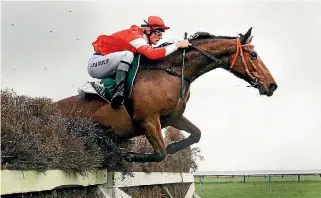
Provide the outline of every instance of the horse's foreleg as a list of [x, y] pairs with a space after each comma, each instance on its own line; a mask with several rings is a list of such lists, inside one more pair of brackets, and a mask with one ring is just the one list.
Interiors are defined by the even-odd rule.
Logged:
[[169, 125], [177, 129], [186, 131], [186, 132], [190, 133], [190, 136], [187, 138], [177, 142], [175, 142], [167, 146], [166, 150], [168, 154], [172, 154], [184, 149], [193, 144], [199, 142], [201, 136], [201, 132], [199, 128], [197, 127], [186, 118], [183, 116], [180, 117], [175, 119], [171, 121]]
[[161, 131], [161, 126], [160, 122], [159, 117], [155, 116], [156, 117], [151, 117], [141, 123], [141, 127], [144, 131], [144, 133], [149, 142], [152, 146], [154, 150], [154, 154], [136, 153], [128, 153], [126, 160], [133, 162], [157, 162], [161, 161], [166, 157], [166, 153], [165, 146]]

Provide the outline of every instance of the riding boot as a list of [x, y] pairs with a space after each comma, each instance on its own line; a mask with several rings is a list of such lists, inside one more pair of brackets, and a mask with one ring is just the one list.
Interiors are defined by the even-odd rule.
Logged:
[[111, 107], [114, 109], [118, 109], [120, 105], [122, 105], [124, 102], [124, 97], [125, 79], [126, 79], [127, 71], [121, 70], [117, 70], [116, 73], [116, 79], [115, 77], [116, 86], [114, 90], [113, 96], [111, 100]]

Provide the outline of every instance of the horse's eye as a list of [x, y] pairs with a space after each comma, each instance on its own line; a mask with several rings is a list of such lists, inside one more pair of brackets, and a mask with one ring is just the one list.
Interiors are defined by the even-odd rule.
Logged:
[[251, 59], [256, 60], [257, 58], [257, 53], [253, 52], [251, 54], [250, 52]]

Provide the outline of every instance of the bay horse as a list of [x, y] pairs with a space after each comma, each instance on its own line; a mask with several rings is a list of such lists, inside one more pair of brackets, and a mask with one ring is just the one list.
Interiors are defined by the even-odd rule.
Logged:
[[[145, 135], [152, 147], [153, 147], [154, 153], [134, 153], [132, 152], [124, 153], [124, 159], [133, 162], [161, 162], [166, 156], [166, 154], [173, 154], [199, 141], [201, 137], [201, 133], [200, 129], [187, 119], [183, 114], [187, 103], [190, 97], [190, 87], [191, 83], [204, 74], [217, 68], [221, 68], [226, 70], [249, 83], [252, 87], [257, 89], [261, 95], [272, 96], [274, 91], [277, 89], [277, 85], [271, 74], [263, 62], [251, 43], [252, 38], [251, 33], [252, 27], [244, 35], [239, 33], [236, 37], [224, 36], [216, 36], [206, 32], [197, 32], [188, 39], [192, 45], [187, 49], [182, 49], [175, 52], [160, 60], [154, 60], [142, 59], [141, 64], [145, 63], [146, 67], [140, 65], [135, 81], [130, 99], [132, 106], [132, 112], [130, 116], [123, 104], [119, 109], [115, 110], [111, 108], [110, 104], [98, 97], [93, 99], [85, 99], [78, 95], [69, 97], [56, 102], [59, 111], [62, 115], [92, 120], [100, 123], [106, 126], [112, 126], [115, 130], [117, 135], [122, 138], [129, 139], [136, 136]], [[163, 139], [161, 129], [169, 126], [190, 133], [190, 136], [180, 141], [172, 143], [166, 147]]]

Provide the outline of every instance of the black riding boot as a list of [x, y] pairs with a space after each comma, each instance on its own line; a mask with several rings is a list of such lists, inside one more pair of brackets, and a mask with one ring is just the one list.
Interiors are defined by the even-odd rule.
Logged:
[[111, 107], [114, 109], [118, 109], [120, 105], [122, 105], [124, 102], [124, 95], [125, 81], [127, 73], [127, 71], [121, 70], [117, 70], [116, 73], [116, 79], [115, 77], [116, 86], [114, 91], [113, 96], [111, 100]]

